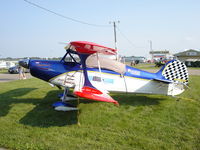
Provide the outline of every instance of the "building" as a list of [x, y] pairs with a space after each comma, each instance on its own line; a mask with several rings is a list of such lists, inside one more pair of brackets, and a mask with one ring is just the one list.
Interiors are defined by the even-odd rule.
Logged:
[[173, 55], [171, 54], [170, 53], [168, 50], [163, 50], [165, 51], [150, 51], [149, 53], [151, 56], [151, 60], [152, 62], [156, 61], [165, 60], [169, 60], [173, 59]]
[[200, 51], [191, 49], [187, 50], [183, 52], [180, 52], [176, 54], [173, 55], [176, 57], [178, 57], [176, 58], [182, 61], [182, 62], [191, 61], [191, 62], [200, 61]]
[[200, 51], [191, 49], [187, 50], [183, 52], [178, 53], [174, 55], [175, 57], [186, 64], [186, 66], [191, 67], [200, 67]]
[[146, 62], [146, 58], [141, 56], [125, 56], [121, 58], [123, 59], [122, 60], [126, 61], [124, 62], [129, 62], [138, 61], [140, 63], [145, 63]]

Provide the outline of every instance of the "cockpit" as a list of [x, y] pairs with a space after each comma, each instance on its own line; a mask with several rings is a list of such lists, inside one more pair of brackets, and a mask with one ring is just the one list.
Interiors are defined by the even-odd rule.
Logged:
[[[102, 56], [97, 56], [98, 54], [96, 53], [91, 55], [87, 58], [86, 63], [87, 67], [92, 68], [98, 68], [100, 65], [100, 68], [105, 69], [106, 69], [117, 72], [117, 73], [124, 74], [126, 71], [126, 65], [122, 63], [112, 59]], [[98, 63], [99, 61], [99, 65]]]
[[[89, 56], [88, 57], [86, 60], [86, 66], [89, 68], [98, 68], [110, 70], [116, 72], [120, 74], [124, 74], [126, 71], [126, 65], [122, 63], [112, 59], [105, 57], [105, 55], [99, 55], [98, 53], [94, 53]], [[74, 65], [74, 66], [78, 64], [81, 65], [80, 58], [77, 52], [72, 49], [68, 48], [66, 51], [66, 53], [61, 60], [62, 61], [68, 65]]]

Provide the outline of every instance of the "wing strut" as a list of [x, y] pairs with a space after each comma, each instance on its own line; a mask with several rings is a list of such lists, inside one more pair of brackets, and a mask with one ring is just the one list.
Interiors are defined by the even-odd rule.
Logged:
[[[110, 96], [106, 93], [99, 90], [93, 86], [89, 80], [88, 75], [86, 64], [86, 60], [90, 54], [79, 54], [79, 58], [80, 56], [83, 71], [84, 79], [85, 77], [84, 86], [82, 87], [83, 88], [77, 91], [74, 91], [74, 94], [80, 97], [86, 98], [89, 99], [98, 101], [109, 102], [113, 103], [117, 105], [119, 105], [117, 101], [116, 101]], [[100, 64], [98, 61], [99, 65], [99, 70], [100, 68]], [[98, 57], [98, 54], [97, 55]], [[102, 78], [101, 79], [102, 81]]]
[[98, 67], [100, 73], [101, 83], [103, 82], [102, 76], [101, 67], [99, 59], [98, 53], [96, 53], [97, 57]]

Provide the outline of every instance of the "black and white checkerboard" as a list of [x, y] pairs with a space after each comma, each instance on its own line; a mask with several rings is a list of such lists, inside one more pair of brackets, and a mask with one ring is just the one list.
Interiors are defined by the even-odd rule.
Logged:
[[172, 61], [168, 63], [162, 72], [162, 74], [166, 79], [176, 82], [181, 82], [185, 84], [189, 83], [188, 82], [188, 73], [186, 65], [184, 63], [179, 61], [180, 60], [172, 60]]

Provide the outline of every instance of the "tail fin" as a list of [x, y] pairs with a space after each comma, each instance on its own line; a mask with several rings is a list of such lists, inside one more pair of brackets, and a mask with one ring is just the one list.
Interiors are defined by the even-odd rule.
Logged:
[[172, 60], [170, 61], [164, 66], [163, 67], [161, 70], [157, 72], [158, 76], [160, 76], [165, 79], [169, 80], [173, 82], [177, 82], [185, 84], [189, 83], [188, 82], [188, 71], [186, 65], [182, 62], [178, 60]]

